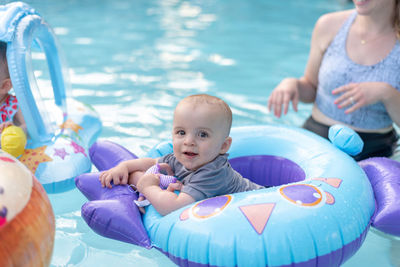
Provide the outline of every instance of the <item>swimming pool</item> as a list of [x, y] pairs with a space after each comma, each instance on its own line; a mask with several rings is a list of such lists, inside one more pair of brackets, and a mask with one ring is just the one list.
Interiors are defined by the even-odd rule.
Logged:
[[[229, 1], [204, 0], [193, 1], [161, 0], [157, 1], [101, 0], [96, 1], [84, 0], [56, 1], [46, 0], [26, 1], [37, 9], [57, 33], [71, 72], [72, 93], [78, 100], [93, 105], [101, 115], [104, 128], [100, 137], [118, 142], [140, 156], [161, 140], [169, 138], [174, 105], [184, 96], [200, 92], [214, 94], [226, 100], [232, 108], [234, 115], [233, 126], [275, 123], [280, 123], [299, 126], [310, 112], [311, 106], [301, 104], [298, 113], [293, 112], [279, 121], [267, 112], [266, 103], [268, 94], [284, 76], [301, 76], [308, 56], [309, 41], [313, 25], [318, 17], [326, 12], [348, 8], [348, 4], [330, 0], [248, 1], [233, 0]], [[155, 249], [149, 250], [101, 237], [93, 232], [80, 217], [80, 207], [86, 200], [77, 189], [63, 193], [49, 195], [56, 217], [56, 238], [52, 261], [52, 266], [174, 266], [167, 258]], [[370, 230], [362, 249], [344, 266], [391, 266], [390, 256], [400, 265], [400, 244]]]

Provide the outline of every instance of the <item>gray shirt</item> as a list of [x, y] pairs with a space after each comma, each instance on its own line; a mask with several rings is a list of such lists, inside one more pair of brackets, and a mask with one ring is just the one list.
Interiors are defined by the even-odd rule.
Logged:
[[240, 174], [233, 169], [227, 159], [228, 154], [221, 155], [211, 162], [206, 164], [195, 171], [189, 171], [179, 162], [173, 154], [169, 154], [162, 157], [157, 161], [160, 163], [165, 163], [169, 164], [178, 180], [182, 182], [184, 186], [181, 192], [183, 192], [189, 195], [197, 201], [215, 196], [259, 189], [264, 188], [264, 187], [254, 183], [247, 179], [242, 177]]

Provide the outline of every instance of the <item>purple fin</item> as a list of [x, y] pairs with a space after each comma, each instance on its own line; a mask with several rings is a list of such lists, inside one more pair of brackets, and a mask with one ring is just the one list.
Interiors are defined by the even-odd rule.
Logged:
[[137, 156], [132, 153], [125, 148], [117, 144], [110, 141], [102, 140], [104, 141], [97, 141], [90, 147], [89, 152], [92, 163], [94, 164], [99, 171], [107, 170], [115, 166], [122, 161], [137, 158]]
[[376, 202], [376, 210], [372, 220], [372, 226], [383, 232], [393, 235], [400, 236], [400, 223], [399, 225], [400, 217], [400, 162], [388, 158], [380, 157], [374, 157], [358, 162], [367, 175], [373, 188]]
[[[151, 248], [151, 242], [143, 225], [141, 215], [137, 207], [133, 202], [137, 198], [137, 194], [126, 185], [113, 186], [112, 188], [103, 188], [99, 180], [99, 173], [86, 173], [75, 178], [75, 183], [77, 187], [90, 201], [84, 204], [81, 209], [81, 215], [88, 225], [97, 233], [106, 237], [130, 243], [148, 248]], [[93, 162], [99, 170], [105, 170], [113, 167], [121, 161], [136, 158], [136, 156], [121, 146], [117, 144], [107, 141], [97, 141], [90, 149], [90, 155]]]

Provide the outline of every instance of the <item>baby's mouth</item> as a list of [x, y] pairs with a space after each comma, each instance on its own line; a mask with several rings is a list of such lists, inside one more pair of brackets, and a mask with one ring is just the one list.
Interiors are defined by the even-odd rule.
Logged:
[[193, 157], [197, 155], [197, 153], [191, 152], [184, 152], [183, 154], [190, 157]]

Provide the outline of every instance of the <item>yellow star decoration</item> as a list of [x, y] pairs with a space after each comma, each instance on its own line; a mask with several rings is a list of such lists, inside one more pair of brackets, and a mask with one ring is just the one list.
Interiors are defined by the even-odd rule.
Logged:
[[70, 119], [69, 119], [63, 123], [60, 127], [61, 129], [65, 129], [69, 128], [71, 129], [78, 134], [78, 131], [83, 129], [82, 127], [74, 122]]
[[19, 160], [24, 164], [25, 164], [28, 169], [34, 174], [35, 174], [37, 168], [40, 163], [52, 161], [52, 158], [45, 154], [45, 150], [47, 146], [44, 146], [33, 149], [25, 149], [24, 153]]

